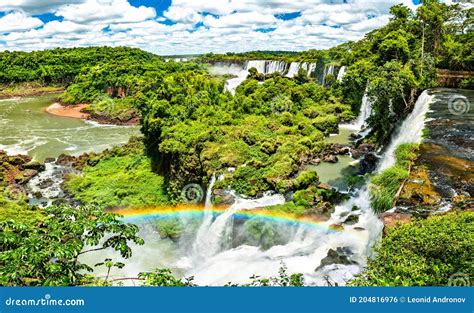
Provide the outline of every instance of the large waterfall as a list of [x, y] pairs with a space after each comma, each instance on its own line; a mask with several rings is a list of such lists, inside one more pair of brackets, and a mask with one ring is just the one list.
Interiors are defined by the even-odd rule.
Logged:
[[[281, 204], [285, 203], [285, 199], [282, 195], [276, 194], [267, 194], [261, 198], [255, 199], [246, 199], [238, 197], [235, 198], [235, 203], [229, 207], [226, 211], [209, 223], [206, 218], [203, 220], [195, 240], [193, 247], [193, 259], [194, 259], [200, 262], [216, 254], [227, 246], [227, 238], [232, 235], [232, 218], [235, 213], [241, 210], [248, 210]], [[210, 189], [213, 187], [210, 184]]]
[[[383, 225], [370, 208], [370, 198], [369, 189], [366, 185], [354, 196], [345, 203], [338, 205], [328, 221], [322, 224], [322, 228], [312, 229], [301, 227], [294, 233], [292, 239], [287, 244], [274, 246], [267, 250], [263, 250], [256, 246], [243, 245], [230, 249], [216, 249], [216, 240], [225, 240], [223, 234], [230, 229], [230, 221], [232, 216], [236, 211], [260, 206], [264, 203], [238, 202], [221, 215], [216, 218], [209, 228], [205, 238], [198, 239], [208, 243], [202, 251], [206, 251], [198, 264], [189, 269], [188, 274], [194, 276], [197, 283], [207, 285], [217, 285], [224, 284], [230, 281], [241, 283], [247, 282], [249, 277], [254, 274], [265, 276], [275, 275], [283, 261], [287, 267], [290, 273], [302, 273], [307, 284], [321, 285], [332, 284], [344, 285], [347, 280], [351, 278], [365, 266], [367, 258], [371, 253], [373, 244], [380, 238]], [[413, 111], [402, 124], [383, 155], [377, 171], [381, 171], [394, 164], [394, 151], [399, 144], [407, 142], [420, 142], [425, 118], [432, 97], [425, 91], [419, 98]], [[327, 264], [321, 262], [328, 254], [329, 250], [336, 251], [344, 256], [348, 261], [343, 264]], [[337, 232], [329, 231], [329, 225], [341, 225], [344, 230]], [[356, 223], [344, 223], [352, 215], [359, 217]], [[217, 247], [225, 247], [222, 242]]]
[[234, 94], [237, 87], [247, 78], [250, 68], [256, 68], [259, 73], [267, 75], [278, 72], [287, 77], [294, 77], [298, 72], [301, 67], [306, 70], [309, 76], [313, 75], [316, 69], [316, 63], [296, 62], [292, 62], [289, 64], [284, 61], [266, 60], [251, 60], [237, 63], [231, 62], [218, 62], [210, 67], [210, 72], [217, 75], [231, 75], [235, 76], [226, 81], [225, 89], [233, 94]]

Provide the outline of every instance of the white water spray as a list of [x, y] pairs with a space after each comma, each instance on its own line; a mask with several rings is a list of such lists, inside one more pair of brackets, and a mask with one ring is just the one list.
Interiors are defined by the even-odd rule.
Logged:
[[[370, 196], [368, 186], [364, 186], [358, 194], [336, 208], [329, 220], [322, 225], [321, 229], [300, 229], [287, 244], [272, 247], [265, 251], [258, 247], [245, 245], [230, 249], [211, 254], [189, 272], [199, 284], [208, 285], [220, 285], [231, 281], [237, 283], [246, 283], [251, 275], [256, 274], [269, 277], [276, 274], [282, 262], [286, 263], [289, 273], [302, 273], [305, 279], [305, 283], [311, 285], [325, 285], [328, 281], [334, 284], [343, 285], [356, 274], [361, 271], [372, 252], [372, 246], [380, 237], [383, 225], [370, 208]], [[378, 172], [394, 164], [394, 152], [397, 145], [406, 142], [420, 142], [425, 116], [432, 98], [425, 91], [419, 98], [413, 111], [402, 124], [382, 158]], [[353, 264], [332, 264], [320, 267], [322, 259], [326, 257], [329, 249], [337, 250], [339, 248], [346, 252]], [[214, 229], [221, 233], [230, 225], [226, 222], [235, 211], [235, 207], [221, 215], [222, 219], [213, 223]], [[349, 215], [358, 215], [358, 223], [351, 225], [343, 223]], [[330, 232], [327, 227], [334, 224], [341, 225], [345, 228], [340, 232]]]

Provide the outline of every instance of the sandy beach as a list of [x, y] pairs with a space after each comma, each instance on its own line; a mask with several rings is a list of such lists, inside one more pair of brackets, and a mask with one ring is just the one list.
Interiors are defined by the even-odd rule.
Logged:
[[76, 118], [85, 119], [89, 118], [90, 114], [81, 112], [81, 110], [88, 106], [87, 104], [80, 104], [76, 105], [64, 106], [58, 103], [54, 103], [52, 104], [46, 108], [46, 112], [50, 114], [58, 116]]

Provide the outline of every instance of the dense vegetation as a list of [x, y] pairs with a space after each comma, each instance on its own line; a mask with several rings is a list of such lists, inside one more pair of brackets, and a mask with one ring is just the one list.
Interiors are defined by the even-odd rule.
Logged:
[[[325, 209], [340, 199], [336, 193], [320, 185], [317, 171], [306, 169], [306, 165], [326, 152], [325, 136], [338, 130], [338, 123], [355, 118], [365, 89], [373, 103], [374, 113], [369, 122], [372, 132], [367, 139], [381, 146], [388, 141], [394, 129], [413, 107], [417, 94], [423, 89], [436, 86], [436, 67], [470, 71], [473, 67], [472, 12], [429, 0], [414, 13], [400, 4], [390, 9], [393, 16], [388, 25], [367, 35], [363, 40], [324, 51], [312, 50], [300, 53], [255, 52], [242, 54], [206, 55], [200, 61], [263, 59], [341, 64], [348, 67], [342, 83], [332, 80], [323, 87], [302, 72], [293, 79], [276, 74], [262, 79], [255, 71], [237, 88], [235, 96], [224, 92], [224, 78], [210, 75], [202, 64], [166, 62], [153, 54], [130, 48], [92, 48], [58, 49], [34, 52], [0, 52], [0, 83], [6, 85], [26, 83], [67, 87], [60, 100], [65, 104], [90, 103], [89, 112], [122, 122], [132, 116], [140, 116], [144, 142], [89, 157], [83, 169], [83, 176], [71, 177], [65, 187], [78, 201], [99, 205], [75, 208], [50, 207], [42, 211], [27, 208], [27, 200], [23, 193], [12, 190], [11, 185], [22, 184], [28, 166], [20, 162], [21, 172], [13, 165], [19, 162], [2, 158], [0, 169], [0, 285], [73, 285], [102, 283], [85, 274], [92, 269], [77, 258], [88, 251], [86, 246], [112, 247], [126, 257], [131, 255], [129, 242], [142, 243], [136, 226], [123, 224], [117, 216], [104, 212], [102, 208], [156, 205], [179, 201], [182, 187], [192, 182], [206, 185], [212, 174], [224, 175], [215, 188], [231, 188], [241, 194], [257, 196], [268, 190], [289, 194], [293, 198], [284, 205], [271, 208], [301, 214], [312, 208]], [[456, 270], [472, 275], [472, 213], [455, 213], [396, 228], [382, 243], [377, 256], [354, 284], [364, 285], [443, 285]], [[412, 145], [403, 145], [397, 151], [397, 164], [372, 178], [372, 204], [377, 213], [391, 208], [400, 185], [407, 178], [414, 151]], [[168, 270], [158, 270], [138, 277], [148, 285], [192, 285], [192, 281], [175, 279]], [[251, 285], [299, 285], [303, 283], [300, 275], [288, 276], [283, 269], [279, 278], [267, 280], [256, 279]], [[172, 222], [158, 227], [165, 236], [176, 237], [180, 226]], [[269, 231], [249, 222], [248, 227], [259, 242]], [[108, 259], [98, 265], [110, 268], [124, 266]]]
[[90, 156], [85, 165], [80, 176], [75, 176], [69, 177], [64, 186], [65, 190], [74, 196], [74, 198], [82, 203], [96, 204], [104, 208], [137, 207], [143, 207], [170, 203], [165, 190], [163, 177], [156, 174], [151, 171], [151, 162], [149, 158], [144, 155], [144, 148], [141, 138], [132, 138], [128, 144], [122, 147], [116, 147], [103, 153], [96, 155]]
[[360, 286], [445, 286], [450, 284], [450, 278], [456, 278], [455, 274], [464, 275], [468, 279], [463, 283], [468, 284], [469, 278], [474, 275], [473, 259], [474, 251], [474, 212], [455, 212], [441, 216], [437, 216], [403, 225], [393, 229], [388, 234], [382, 241], [380, 246], [376, 250], [376, 257], [369, 261], [367, 269], [351, 283]]
[[342, 45], [340, 49], [347, 49], [347, 53], [341, 53], [341, 63], [347, 65], [347, 70], [340, 87], [340, 91], [345, 101], [355, 109], [359, 106], [365, 90], [373, 103], [374, 113], [369, 121], [372, 131], [371, 137], [374, 142], [386, 143], [397, 124], [412, 110], [417, 95], [422, 90], [436, 86], [436, 67], [454, 70], [474, 70], [474, 38], [471, 30], [473, 9], [461, 10], [459, 5], [447, 5], [435, 0], [426, 0], [415, 13], [402, 5], [394, 5], [390, 11], [393, 16], [387, 25], [370, 33], [362, 40]]
[[418, 144], [402, 144], [395, 150], [396, 163], [391, 167], [372, 177], [370, 186], [371, 200], [371, 207], [376, 212], [383, 212], [392, 208], [402, 185], [409, 177], [412, 164], [417, 157]]

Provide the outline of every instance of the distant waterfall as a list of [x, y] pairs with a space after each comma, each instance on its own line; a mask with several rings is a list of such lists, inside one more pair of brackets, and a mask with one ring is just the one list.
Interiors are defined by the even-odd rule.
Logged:
[[255, 68], [259, 73], [267, 75], [278, 72], [287, 77], [291, 78], [297, 75], [300, 68], [304, 69], [308, 72], [308, 76], [313, 76], [316, 69], [316, 63], [298, 62], [292, 62], [288, 64], [284, 61], [268, 60], [252, 60], [241, 63], [223, 62], [219, 62], [210, 67], [210, 72], [217, 75], [222, 75], [229, 74], [236, 77], [231, 78], [226, 81], [225, 90], [234, 94], [236, 89], [248, 76], [250, 68]]
[[337, 81], [341, 82], [343, 77], [344, 76], [346, 67], [344, 66], [342, 66], [339, 70], [337, 77]]
[[288, 71], [285, 76], [291, 78], [295, 77], [300, 69], [304, 69], [308, 74], [308, 76], [312, 76], [314, 73], [316, 69], [316, 63], [312, 63], [302, 62], [304, 63], [298, 62], [291, 62]]
[[325, 85], [326, 81], [326, 76], [329, 75], [333, 75], [334, 77], [335, 69], [335, 65], [331, 64], [327, 65], [325, 65], [323, 73], [322, 81], [322, 85]]
[[360, 112], [355, 122], [354, 121], [354, 126], [357, 131], [361, 131], [367, 123], [367, 119], [371, 116], [372, 112], [372, 103], [368, 97], [367, 95], [368, 89], [368, 84], [367, 87], [364, 93], [361, 104], [360, 111]]

